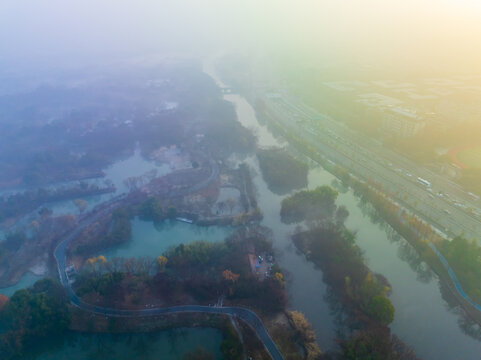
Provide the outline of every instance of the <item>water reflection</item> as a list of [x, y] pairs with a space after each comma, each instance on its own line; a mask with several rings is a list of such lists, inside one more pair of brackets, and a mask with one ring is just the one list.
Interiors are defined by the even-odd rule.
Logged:
[[232, 233], [233, 229], [229, 227], [210, 226], [204, 227], [177, 221], [165, 221], [161, 223], [155, 223], [151, 221], [144, 221], [136, 218], [131, 221], [132, 227], [132, 236], [130, 241], [104, 251], [101, 253], [109, 259], [117, 257], [137, 257], [135, 258], [146, 257], [159, 256], [171, 247], [182, 244], [186, 244], [201, 240], [205, 241], [214, 242], [222, 241]]
[[0, 288], [0, 294], [2, 294], [8, 297], [10, 297], [18, 290], [30, 287], [31, 286], [37, 281], [43, 278], [45, 276], [41, 275], [36, 275], [29, 271], [28, 270], [21, 278], [17, 283], [11, 286], [3, 288]]
[[32, 358], [38, 360], [82, 360], [86, 359], [95, 360], [124, 360], [136, 359], [155, 360], [159, 359], [168, 360], [180, 360], [185, 353], [201, 347], [212, 353], [215, 359], [222, 359], [220, 348], [222, 337], [221, 331], [211, 328], [177, 328], [158, 332], [147, 333], [107, 334], [91, 334], [69, 333], [64, 342], [39, 356]]
[[338, 191], [339, 193], [344, 194], [349, 190], [349, 186], [348, 186], [341, 181], [337, 179], [335, 179], [331, 181], [331, 187], [332, 187]]
[[416, 272], [417, 276], [417, 280], [424, 283], [429, 283], [433, 279], [434, 275], [433, 271], [429, 268], [427, 264], [422, 260], [416, 250], [406, 241], [400, 239], [399, 242], [400, 242], [398, 250], [398, 257], [402, 260], [408, 263], [411, 269]]
[[[368, 265], [374, 272], [383, 274], [391, 284], [393, 290], [391, 298], [396, 310], [395, 318], [391, 328], [394, 333], [415, 349], [418, 355], [427, 359], [458, 359], [461, 353], [463, 359], [478, 359], [481, 352], [481, 344], [468, 335], [458, 324], [461, 315], [446, 310], [446, 301], [436, 282], [432, 281], [435, 277], [407, 242], [394, 231], [369, 204], [351, 190], [340, 189], [338, 203], [347, 207], [350, 213], [346, 226], [353, 231], [357, 231], [356, 242], [364, 252]], [[322, 272], [309, 265], [302, 256], [293, 252], [286, 252], [278, 259], [282, 268], [288, 270], [292, 279], [287, 288], [292, 308], [304, 312], [313, 325], [320, 345], [323, 350], [332, 349], [335, 345], [332, 339], [343, 332], [339, 330], [343, 325], [335, 302], [331, 301], [325, 285], [322, 281]], [[284, 249], [290, 240], [289, 234], [293, 229], [280, 223], [279, 214], [281, 198], [270, 192], [261, 177], [257, 176], [254, 181], [259, 193], [259, 204], [264, 214], [263, 224], [272, 228], [275, 234], [274, 247]], [[309, 173], [309, 189], [332, 182], [336, 178], [319, 167], [312, 167]], [[231, 95], [229, 100], [236, 103], [236, 109], [250, 106], [241, 96]], [[247, 112], [238, 112], [238, 119], [252, 128], [253, 118], [245, 119], [241, 116]], [[259, 144], [263, 146], [263, 139], [259, 131]], [[251, 165], [258, 170], [257, 164], [254, 160]], [[330, 302], [335, 305], [332, 312]]]

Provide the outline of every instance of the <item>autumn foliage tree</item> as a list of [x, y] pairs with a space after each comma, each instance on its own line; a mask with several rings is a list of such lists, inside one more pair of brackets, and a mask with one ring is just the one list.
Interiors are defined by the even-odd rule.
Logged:
[[276, 272], [274, 276], [274, 277], [279, 283], [279, 284], [283, 285], [284, 283], [284, 278], [282, 273], [278, 272]]
[[87, 259], [85, 264], [88, 270], [91, 271], [100, 273], [107, 262], [106, 257], [102, 255], [98, 255], [100, 256], [89, 258]]
[[165, 266], [166, 266], [168, 262], [168, 258], [162, 255], [157, 257], [157, 263], [161, 271], [165, 270]]
[[239, 274], [236, 274], [231, 271], [227, 269], [222, 272], [222, 276], [224, 279], [233, 283], [237, 282], [240, 276]]
[[82, 214], [85, 211], [88, 205], [88, 204], [85, 200], [81, 199], [76, 199], [73, 201], [75, 205], [79, 210]]
[[8, 297], [2, 294], [0, 294], [0, 310], [1, 312], [4, 307], [5, 307], [8, 302]]
[[290, 320], [297, 334], [301, 340], [303, 345], [307, 352], [307, 359], [309, 360], [318, 359], [322, 354], [316, 342], [315, 334], [312, 326], [307, 320], [303, 314], [297, 311], [289, 311], [288, 314]]

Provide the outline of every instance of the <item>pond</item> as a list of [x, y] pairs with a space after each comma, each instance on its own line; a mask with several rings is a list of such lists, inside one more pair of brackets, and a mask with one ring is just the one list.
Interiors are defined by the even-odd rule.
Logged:
[[168, 164], [157, 165], [154, 161], [149, 161], [143, 158], [140, 153], [140, 149], [137, 148], [132, 156], [126, 159], [115, 162], [114, 164], [104, 170], [106, 175], [104, 179], [111, 180], [117, 189], [116, 195], [130, 191], [124, 181], [124, 180], [130, 177], [134, 177], [143, 175], [153, 170], [156, 170], [156, 176], [162, 176], [172, 171], [171, 170]]
[[[132, 155], [125, 159], [116, 162], [110, 166], [104, 169], [105, 177], [101, 179], [88, 181], [103, 187], [106, 181], [113, 183], [116, 188], [115, 193], [110, 193], [80, 198], [86, 201], [87, 205], [84, 212], [90, 211], [97, 205], [117, 195], [128, 192], [129, 188], [125, 183], [126, 178], [142, 176], [154, 170], [158, 177], [165, 175], [171, 172], [171, 167], [167, 164], [163, 164], [159, 165], [152, 161], [147, 160], [142, 157], [140, 153], [140, 149], [137, 148]], [[53, 211], [53, 216], [72, 214], [78, 215], [80, 211], [73, 201], [74, 199], [68, 200], [49, 203], [44, 205]]]
[[144, 221], [136, 218], [131, 221], [132, 229], [132, 234], [131, 241], [121, 245], [102, 252], [108, 259], [116, 257], [155, 257], [159, 256], [171, 247], [181, 244], [186, 244], [201, 240], [212, 242], [218, 242], [222, 241], [232, 233], [233, 229], [228, 227], [211, 226], [205, 227], [178, 221], [165, 221], [159, 224], [149, 221]]
[[17, 283], [11, 286], [3, 288], [0, 288], [0, 294], [10, 297], [18, 290], [30, 287], [31, 286], [37, 281], [43, 278], [45, 276], [41, 275], [37, 275], [29, 271], [24, 274], [23, 275]]
[[[82, 211], [88, 212], [97, 205], [112, 198], [113, 197], [128, 192], [129, 188], [125, 183], [126, 179], [132, 177], [138, 177], [154, 171], [157, 177], [165, 175], [173, 171], [168, 164], [157, 164], [156, 162], [144, 159], [141, 154], [138, 147], [133, 154], [125, 159], [119, 160], [104, 169], [105, 177], [101, 178], [82, 180], [88, 184], [94, 184], [104, 188], [107, 182], [114, 184], [116, 188], [115, 193], [110, 193], [79, 198], [86, 201], [87, 207]], [[43, 207], [50, 208], [53, 212], [52, 216], [58, 216], [68, 214], [72, 214], [76, 215], [80, 214], [79, 208], [74, 203], [72, 199], [46, 203], [19, 219], [16, 223], [10, 230], [27, 224], [36, 217], [39, 210]], [[71, 181], [69, 182], [61, 182], [45, 187], [51, 189], [62, 187], [67, 187], [78, 186], [79, 181]], [[27, 189], [22, 189], [18, 191], [23, 191]]]
[[185, 354], [201, 347], [209, 352], [218, 360], [222, 359], [220, 348], [222, 337], [221, 331], [211, 328], [181, 328], [158, 332], [142, 334], [122, 334], [118, 335], [106, 334], [90, 334], [70, 333], [62, 346], [42, 354], [35, 360], [129, 360], [133, 359], [154, 360], [179, 360]]
[[[155, 169], [157, 176], [162, 176], [172, 171], [168, 164], [159, 165], [142, 157], [139, 149], [136, 149], [133, 155], [123, 160], [118, 161], [106, 169], [105, 168], [106, 177], [101, 180], [90, 180], [89, 183], [97, 183], [99, 185], [106, 180], [111, 181], [116, 187], [116, 192], [107, 194], [93, 196], [82, 198], [87, 204], [85, 212], [89, 211], [97, 205], [115, 196], [128, 191], [128, 187], [125, 185], [124, 180], [130, 177], [143, 175]], [[0, 230], [0, 242], [4, 239], [6, 233], [13, 230], [18, 227], [29, 224], [36, 216], [41, 207], [46, 207], [52, 210], [54, 216], [70, 214], [78, 215], [80, 212], [78, 208], [72, 200], [68, 200], [48, 203], [43, 205], [34, 211], [26, 215], [18, 221], [16, 225], [7, 230]], [[16, 290], [30, 286], [37, 280], [43, 277], [26, 272], [18, 283], [12, 286], [5, 288], [0, 288], [0, 293], [7, 295], [7, 293], [13, 294]], [[177, 234], [175, 233], [169, 235], [184, 236], [186, 232]], [[134, 235], [138, 233], [139, 228], [134, 226]], [[67, 186], [65, 182], [59, 186]], [[143, 253], [148, 253], [147, 248]], [[142, 253], [142, 249], [138, 251]]]

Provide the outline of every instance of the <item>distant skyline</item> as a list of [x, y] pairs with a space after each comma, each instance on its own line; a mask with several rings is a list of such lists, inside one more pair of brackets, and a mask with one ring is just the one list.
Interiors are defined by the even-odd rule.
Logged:
[[76, 64], [100, 63], [120, 58], [172, 52], [201, 55], [224, 49], [294, 57], [298, 60], [314, 64], [325, 61], [342, 62], [347, 60], [358, 63], [391, 68], [402, 67], [409, 69], [435, 69], [468, 73], [481, 73], [481, 1], [471, 0], [343, 0], [303, 0], [299, 1], [273, 0], [258, 1], [192, 0], [105, 0], [101, 1], [23, 0], [10, 1], [2, 0], [0, 4], [0, 63], [15, 64], [66, 66]]

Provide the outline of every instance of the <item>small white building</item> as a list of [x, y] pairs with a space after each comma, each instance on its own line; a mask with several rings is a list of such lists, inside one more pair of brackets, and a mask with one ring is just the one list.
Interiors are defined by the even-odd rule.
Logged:
[[415, 114], [407, 111], [398, 107], [393, 107], [388, 109], [384, 112], [383, 121], [383, 131], [389, 133], [397, 135], [404, 137], [410, 137], [415, 135], [421, 130], [425, 127], [425, 121]]

